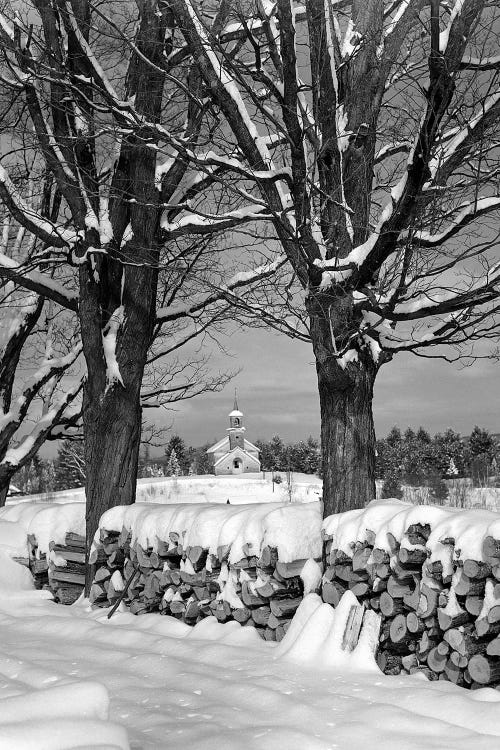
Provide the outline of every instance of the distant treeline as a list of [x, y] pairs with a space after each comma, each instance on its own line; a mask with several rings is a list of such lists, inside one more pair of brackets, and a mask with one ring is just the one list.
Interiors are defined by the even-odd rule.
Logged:
[[[377, 441], [376, 478], [384, 482], [383, 495], [387, 497], [401, 496], [401, 485], [427, 486], [434, 497], [438, 498], [447, 494], [443, 479], [469, 477], [475, 487], [498, 483], [498, 464], [500, 460], [500, 447], [496, 437], [477, 425], [467, 438], [450, 429], [432, 436], [422, 426], [415, 431], [409, 427], [403, 432], [395, 425], [386, 437]], [[38, 455], [15, 476], [13, 483], [17, 489], [26, 494], [43, 493], [83, 486], [85, 482], [85, 467], [82, 442], [67, 439], [61, 443], [55, 459], [41, 459]], [[206, 452], [215, 440], [199, 447], [187, 446], [181, 436], [173, 435], [166, 446], [162, 456], [151, 458], [149, 445], [143, 446], [138, 475], [144, 477], [212, 474], [213, 470], [211, 458]], [[321, 476], [321, 454], [319, 442], [312, 437], [296, 442], [285, 443], [279, 435], [275, 435], [269, 440], [257, 440], [255, 444], [259, 448], [262, 472], [291, 471]]]

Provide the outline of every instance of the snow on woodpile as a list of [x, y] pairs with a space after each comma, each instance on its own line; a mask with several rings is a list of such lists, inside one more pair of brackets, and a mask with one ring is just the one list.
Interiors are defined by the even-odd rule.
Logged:
[[37, 589], [49, 588], [58, 602], [71, 604], [81, 595], [85, 581], [85, 503], [49, 504], [40, 504], [33, 502], [25, 502], [0, 509], [0, 547], [13, 558], [30, 569]]
[[336, 607], [345, 591], [350, 591], [368, 608], [380, 613], [383, 618], [377, 661], [385, 673], [422, 672], [431, 679], [446, 679], [466, 687], [486, 685], [500, 686], [500, 514], [490, 511], [466, 510], [437, 506], [414, 506], [395, 499], [371, 502], [366, 508], [332, 516], [324, 520], [322, 528], [327, 566], [323, 576], [322, 594], [324, 601]]
[[273, 503], [244, 505], [190, 504], [159, 506], [137, 503], [132, 506], [119, 506], [108, 511], [102, 516], [90, 559], [98, 565], [90, 597], [92, 603], [101, 606], [113, 605], [121, 596], [134, 614], [155, 611], [172, 615], [192, 624], [213, 613], [220, 622], [231, 620], [256, 625], [268, 640], [281, 640], [304, 594], [319, 589], [322, 572], [317, 562], [321, 556], [321, 511], [320, 502], [303, 504]]

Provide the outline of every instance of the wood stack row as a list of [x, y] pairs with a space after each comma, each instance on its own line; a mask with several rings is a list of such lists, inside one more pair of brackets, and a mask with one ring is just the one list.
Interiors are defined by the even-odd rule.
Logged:
[[78, 599], [84, 589], [85, 581], [85, 537], [69, 531], [66, 535], [64, 545], [50, 542], [48, 554], [39, 552], [37, 539], [31, 533], [28, 537], [28, 558], [24, 559], [15, 558], [19, 562], [28, 566], [31, 572], [37, 589], [48, 589], [52, 591], [55, 601], [64, 604], [71, 604]]
[[62, 604], [72, 604], [78, 599], [84, 590], [85, 582], [85, 549], [86, 541], [85, 537], [69, 531], [66, 535], [64, 545], [56, 544], [52, 541], [49, 546], [50, 550], [48, 557], [48, 583], [56, 601]]
[[132, 544], [130, 533], [125, 529], [121, 532], [102, 530], [100, 543], [91, 553], [91, 562], [97, 566], [90, 595], [92, 605], [106, 607], [115, 604], [121, 596], [132, 613], [139, 614], [155, 611], [178, 618], [191, 625], [212, 614], [222, 623], [234, 620], [244, 625], [255, 626], [266, 640], [278, 641], [283, 637], [303, 595], [303, 586], [300, 574], [306, 560], [284, 563], [278, 560], [276, 548], [265, 547], [257, 558], [248, 547], [244, 547], [245, 556], [236, 563], [229, 563], [230, 546], [219, 548], [216, 556], [199, 546], [183, 548], [182, 540], [176, 532], [170, 533], [168, 541], [159, 540], [155, 549], [144, 549], [136, 542]]
[[382, 621], [377, 659], [380, 668], [387, 674], [412, 673], [422, 670], [431, 680], [444, 679], [472, 689], [487, 686], [500, 688], [500, 541], [489, 537], [483, 542], [482, 561], [468, 559], [460, 560], [452, 538], [442, 540], [438, 562], [431, 562], [429, 549], [426, 545], [430, 532], [429, 526], [417, 524], [407, 530], [401, 542], [387, 533], [389, 551], [374, 548], [375, 535], [368, 534], [366, 541], [353, 543], [352, 556], [334, 548], [334, 540], [326, 538], [324, 547], [325, 565], [322, 593], [324, 601], [336, 606], [344, 591], [351, 590], [365, 607], [381, 613]]

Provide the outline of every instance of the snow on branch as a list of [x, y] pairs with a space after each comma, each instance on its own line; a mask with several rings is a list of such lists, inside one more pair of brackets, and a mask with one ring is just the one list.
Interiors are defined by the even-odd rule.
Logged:
[[216, 230], [223, 230], [236, 227], [243, 223], [255, 220], [270, 219], [275, 218], [256, 203], [255, 205], [247, 206], [225, 214], [212, 215], [195, 212], [183, 217], [177, 221], [169, 222], [168, 219], [162, 219], [161, 223], [161, 227], [167, 238], [171, 238], [188, 234], [203, 234], [212, 233]]
[[176, 305], [158, 309], [156, 317], [157, 321], [161, 323], [190, 317], [198, 313], [213, 304], [225, 299], [229, 293], [235, 290], [257, 282], [274, 275], [279, 269], [287, 263], [287, 258], [284, 254], [279, 256], [272, 262], [258, 267], [250, 271], [242, 271], [237, 273], [229, 280], [227, 284], [217, 289], [212, 293], [205, 296], [202, 300], [189, 305]]
[[435, 247], [441, 245], [454, 236], [462, 229], [476, 219], [490, 212], [500, 208], [500, 196], [494, 196], [496, 197], [482, 198], [464, 205], [459, 208], [455, 220], [442, 231], [434, 234], [426, 231], [420, 231], [412, 233], [411, 238], [411, 242], [422, 247]]
[[21, 286], [40, 295], [48, 298], [59, 304], [63, 307], [76, 313], [78, 305], [78, 294], [68, 289], [58, 282], [42, 272], [28, 270], [23, 264], [19, 264], [4, 254], [0, 252], [0, 277], [14, 280]]
[[0, 463], [1, 467], [7, 467], [11, 470], [12, 474], [22, 465], [32, 457], [39, 449], [53, 428], [58, 426], [66, 410], [76, 398], [82, 389], [83, 381], [79, 380], [74, 386], [68, 389], [64, 396], [53, 405], [36, 423], [32, 431], [22, 439], [21, 443], [17, 447], [8, 449], [5, 454], [3, 459]]
[[0, 165], [0, 196], [10, 212], [19, 223], [41, 240], [50, 245], [57, 247], [71, 247], [80, 238], [76, 232], [56, 226], [47, 219], [39, 215], [22, 197], [4, 168]]

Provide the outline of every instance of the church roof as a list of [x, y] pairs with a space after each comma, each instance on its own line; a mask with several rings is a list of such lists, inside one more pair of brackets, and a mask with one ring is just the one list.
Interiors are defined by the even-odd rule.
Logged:
[[213, 465], [216, 466], [230, 457], [241, 456], [245, 456], [249, 460], [259, 465], [260, 467], [260, 462], [258, 458], [247, 451], [238, 446], [236, 447], [226, 453], [219, 458]]
[[243, 417], [243, 413], [240, 411], [236, 409], [233, 410], [233, 411], [229, 413], [229, 417]]
[[[218, 451], [223, 449], [227, 444], [227, 453], [229, 453], [229, 438], [227, 435], [209, 448], [207, 449], [206, 453], [214, 453]], [[258, 452], [260, 452], [256, 446], [246, 439], [244, 439], [244, 447], [245, 451], [253, 449]]]

